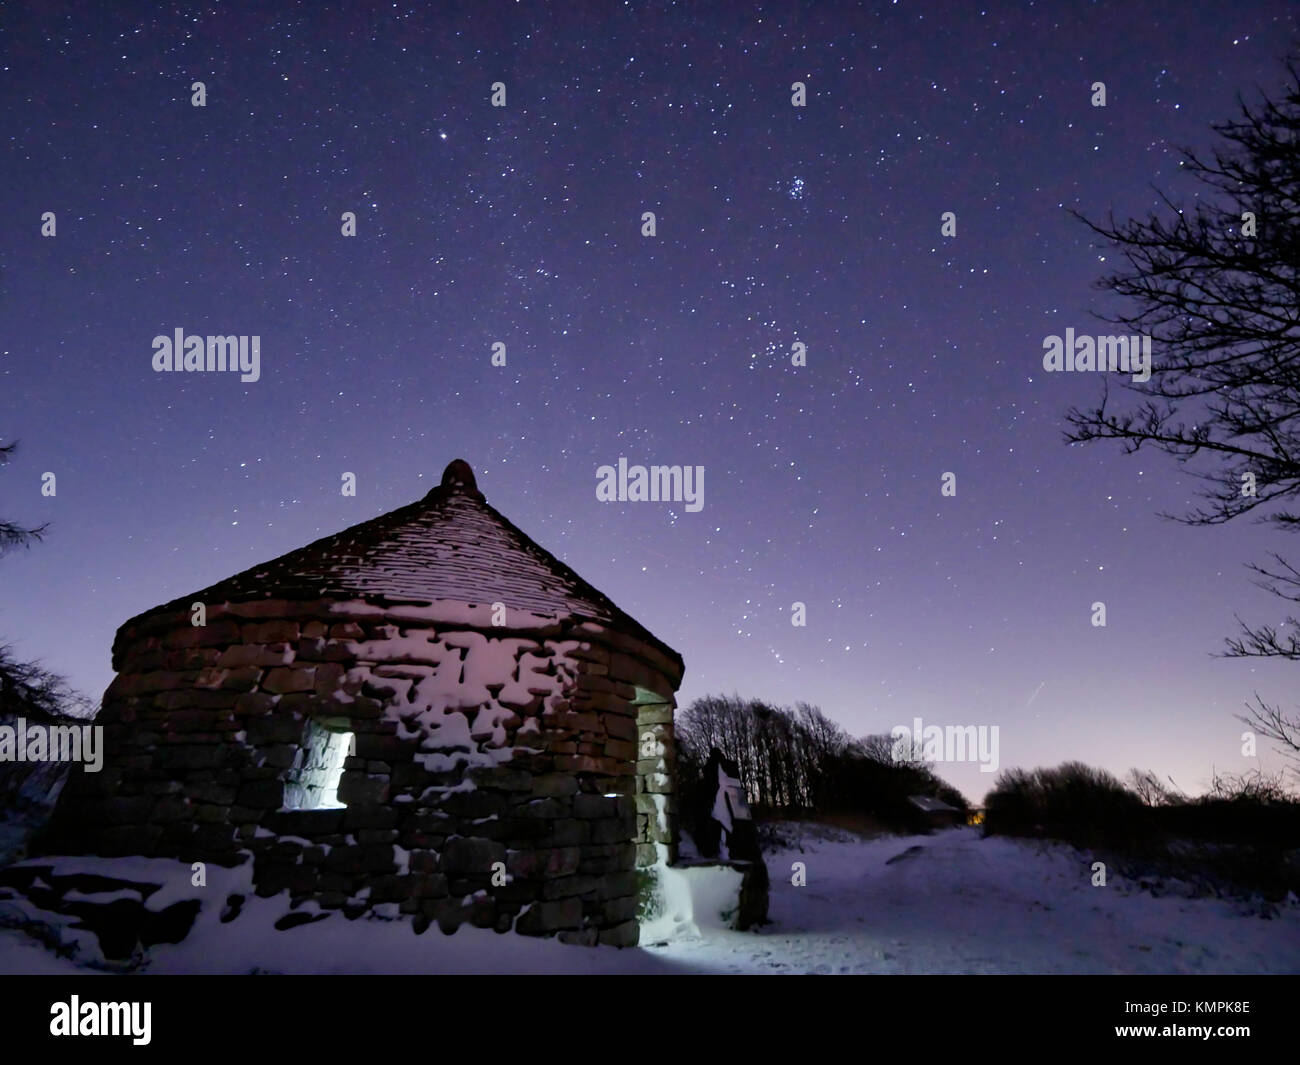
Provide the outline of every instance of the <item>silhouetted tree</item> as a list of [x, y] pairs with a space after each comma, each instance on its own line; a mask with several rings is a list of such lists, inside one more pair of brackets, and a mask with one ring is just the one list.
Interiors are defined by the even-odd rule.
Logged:
[[1127, 787], [1142, 800], [1145, 805], [1153, 807], [1170, 805], [1177, 802], [1185, 802], [1186, 798], [1171, 781], [1169, 785], [1164, 784], [1153, 771], [1134, 769], [1130, 771]]
[[901, 827], [921, 828], [924, 820], [908, 800], [911, 795], [938, 796], [961, 810], [968, 806], [964, 796], [938, 779], [931, 766], [918, 759], [898, 761], [893, 758], [893, 741], [888, 735], [853, 740], [817, 707], [800, 702], [793, 710], [733, 695], [698, 698], [678, 715], [676, 725], [679, 767], [679, 797], [687, 831], [707, 838], [713, 827], [705, 824], [717, 784], [704, 769], [714, 748], [736, 765], [748, 798], [758, 811], [869, 813]]
[[[1141, 220], [1094, 222], [1075, 214], [1118, 251], [1127, 264], [1098, 281], [1098, 287], [1123, 297], [1128, 310], [1103, 320], [1151, 337], [1154, 349], [1150, 381], [1123, 385], [1142, 398], [1132, 408], [1112, 410], [1108, 389], [1096, 409], [1069, 411], [1067, 441], [1120, 440], [1128, 454], [1147, 444], [1176, 458], [1204, 482], [1203, 505], [1173, 519], [1195, 525], [1221, 524], [1250, 513], [1288, 532], [1300, 527], [1300, 377], [1300, 58], [1286, 61], [1287, 81], [1277, 99], [1266, 94], [1253, 106], [1239, 99], [1240, 117], [1211, 127], [1226, 142], [1208, 157], [1183, 148], [1183, 170], [1203, 187], [1190, 208], [1159, 192], [1165, 209]], [[1254, 627], [1238, 619], [1241, 634], [1227, 640], [1227, 655], [1300, 658], [1300, 621], [1288, 616], [1284, 632], [1268, 624]], [[1300, 723], [1261, 703], [1241, 719], [1293, 753], [1300, 753]], [[1268, 565], [1250, 565], [1261, 587], [1290, 602], [1300, 602], [1300, 572], [1276, 553]]]
[[[89, 699], [71, 687], [64, 678], [45, 669], [37, 663], [22, 662], [16, 659], [10, 645], [0, 645], [0, 719], [16, 717], [20, 715], [52, 718], [66, 716], [83, 717], [89, 714], [93, 706]], [[17, 547], [26, 547], [42, 539], [48, 527], [46, 523], [29, 529], [13, 521], [0, 518], [0, 556]], [[6, 463], [17, 448], [17, 441], [6, 445], [0, 444], [0, 464]]]
[[[0, 556], [19, 546], [29, 546], [33, 540], [41, 540], [47, 528], [46, 524], [33, 528], [25, 528], [16, 523], [0, 518]], [[6, 463], [18, 447], [16, 441], [6, 445], [0, 444], [0, 465]]]

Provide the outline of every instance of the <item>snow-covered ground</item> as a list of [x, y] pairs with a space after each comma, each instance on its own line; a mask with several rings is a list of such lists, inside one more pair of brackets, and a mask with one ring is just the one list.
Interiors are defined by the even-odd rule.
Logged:
[[[981, 837], [966, 827], [928, 836], [867, 839], [809, 826], [801, 843], [766, 856], [772, 881], [771, 925], [740, 934], [699, 919], [666, 943], [625, 950], [584, 948], [464, 927], [449, 938], [434, 928], [417, 937], [407, 921], [347, 920], [339, 915], [285, 932], [271, 925], [287, 911], [284, 899], [250, 899], [235, 922], [219, 923], [220, 906], [206, 906], [183, 944], [154, 946], [142, 971], [160, 974], [203, 972], [370, 973], [1011, 973], [1300, 973], [1300, 902], [1292, 899], [1268, 919], [1246, 903], [1143, 893], [1112, 875], [1107, 887], [1093, 887], [1090, 860], [1065, 846]], [[0, 931], [0, 973], [86, 972], [12, 930]], [[207, 891], [241, 890], [241, 871], [218, 871]], [[805, 865], [806, 887], [792, 884], [795, 862]]]
[[[771, 924], [758, 935], [724, 931], [700, 939], [684, 939], [652, 954], [713, 972], [882, 973], [1231, 973], [1300, 972], [1300, 902], [1293, 900], [1270, 919], [1250, 915], [1251, 906], [1223, 900], [1152, 896], [1111, 875], [1107, 887], [1092, 887], [1091, 861], [1067, 846], [981, 836], [977, 829], [959, 828], [927, 836], [859, 840], [849, 837], [804, 841], [804, 851], [785, 850], [766, 858], [772, 881]], [[805, 862], [807, 886], [792, 887], [792, 862]]]

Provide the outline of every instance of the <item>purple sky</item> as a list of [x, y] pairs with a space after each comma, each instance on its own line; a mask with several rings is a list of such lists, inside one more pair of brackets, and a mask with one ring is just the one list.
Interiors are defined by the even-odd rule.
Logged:
[[[45, 543], [0, 562], [0, 635], [97, 698], [109, 681], [112, 634], [129, 616], [424, 495], [453, 457], [468, 459], [489, 502], [686, 657], [680, 705], [709, 692], [814, 703], [856, 735], [912, 723], [999, 725], [1001, 767], [1081, 760], [1121, 773], [1141, 765], [1199, 792], [1213, 771], [1278, 767], [1278, 755], [1242, 758], [1236, 714], [1253, 693], [1292, 706], [1294, 668], [1214, 658], [1237, 615], [1276, 624], [1285, 605], [1253, 587], [1243, 564], [1292, 545], [1255, 524], [1194, 530], [1157, 517], [1192, 504], [1197, 484], [1168, 457], [1062, 444], [1063, 413], [1100, 395], [1100, 375], [1042, 373], [1046, 334], [1110, 331], [1088, 315], [1109, 299], [1091, 285], [1114, 261], [1064, 209], [1144, 215], [1156, 205], [1152, 184], [1189, 196], [1175, 146], [1210, 146], [1209, 122], [1231, 117], [1236, 93], [1276, 87], [1300, 9], [1288, 2], [820, 4], [714, 5], [396, 5], [374, 19], [317, 12], [170, 14], [146, 5], [29, 5], [0, 24], [4, 228], [0, 228], [0, 438], [22, 446], [0, 477], [0, 514], [52, 527]], [[152, 338], [174, 332], [259, 335], [262, 379], [152, 371]], [[597, 501], [596, 467], [628, 461], [705, 467], [705, 506]], [[978, 800], [994, 779], [969, 763], [938, 768]], [[957, 212], [958, 237], [940, 237], [941, 212]], [[807, 83], [807, 107], [791, 107], [791, 82]], [[358, 475], [356, 499], [339, 494], [344, 470]], [[943, 472], [958, 474], [956, 498], [940, 497]], [[42, 212], [56, 212], [57, 237], [40, 236]], [[658, 236], [641, 237], [642, 212], [656, 212]], [[794, 340], [807, 344], [807, 367], [789, 365]], [[1107, 628], [1089, 624], [1095, 600], [1107, 603]], [[358, 236], [340, 235], [342, 212], [356, 212]], [[790, 625], [792, 602], [807, 604], [807, 627]], [[1108, 107], [1089, 104], [1096, 80], [1107, 83]], [[494, 340], [507, 344], [507, 367], [490, 365]], [[207, 107], [190, 106], [194, 80], [206, 83]], [[505, 108], [489, 105], [493, 81], [507, 87]], [[44, 472], [57, 474], [57, 497], [41, 497]]]

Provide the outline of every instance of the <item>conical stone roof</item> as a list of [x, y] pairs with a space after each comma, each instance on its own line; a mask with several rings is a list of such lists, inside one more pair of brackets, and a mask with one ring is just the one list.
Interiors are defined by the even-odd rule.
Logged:
[[512, 610], [599, 623], [645, 641], [679, 665], [682, 657], [652, 634], [569, 567], [542, 548], [485, 501], [468, 464], [458, 458], [447, 467], [440, 484], [419, 501], [318, 540], [131, 619], [124, 628], [151, 614], [187, 609], [191, 603], [249, 602], [258, 600], [375, 599], [407, 603], [447, 601], [477, 605], [501, 602]]

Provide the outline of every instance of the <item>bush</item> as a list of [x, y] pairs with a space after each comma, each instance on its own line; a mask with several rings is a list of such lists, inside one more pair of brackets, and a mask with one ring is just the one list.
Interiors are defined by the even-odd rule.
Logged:
[[1158, 833], [1148, 807], [1112, 775], [1077, 762], [1068, 762], [1054, 769], [1010, 770], [1001, 774], [985, 801], [985, 834], [1052, 837], [1081, 846], [1129, 846], [1148, 841]]
[[1054, 838], [1100, 853], [1113, 870], [1156, 894], [1175, 889], [1170, 882], [1179, 881], [1196, 896], [1262, 896], [1275, 902], [1300, 889], [1300, 804], [1289, 800], [1275, 779], [1252, 777], [1216, 777], [1211, 794], [1192, 800], [1166, 788], [1149, 786], [1154, 775], [1135, 771], [1131, 778], [1141, 787], [1147, 802], [1107, 773], [1073, 762], [1054, 769], [1010, 770], [1001, 775], [986, 799], [985, 834]]

